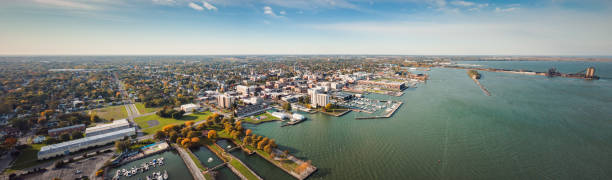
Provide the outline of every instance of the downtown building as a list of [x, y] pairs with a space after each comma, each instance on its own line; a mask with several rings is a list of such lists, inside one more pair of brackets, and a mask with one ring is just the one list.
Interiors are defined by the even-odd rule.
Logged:
[[219, 95], [217, 98], [217, 105], [221, 108], [229, 109], [234, 104], [235, 98], [231, 96], [225, 94], [223, 95]]

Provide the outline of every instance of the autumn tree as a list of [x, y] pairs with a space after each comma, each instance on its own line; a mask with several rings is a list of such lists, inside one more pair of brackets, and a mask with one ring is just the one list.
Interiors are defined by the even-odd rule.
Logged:
[[182, 139], [180, 144], [184, 147], [191, 147], [191, 140], [187, 138], [183, 139]]
[[157, 131], [154, 136], [154, 138], [158, 140], [162, 140], [166, 138], [166, 133], [165, 133], [162, 131]]
[[210, 139], [216, 139], [217, 137], [217, 132], [215, 130], [212, 130], [208, 131], [207, 137]]
[[199, 137], [200, 135], [199, 131], [189, 131], [188, 135], [187, 133], [187, 138], [190, 138]]
[[310, 167], [311, 161], [309, 160], [301, 164], [297, 167], [295, 169], [296, 172], [301, 173], [306, 170]]
[[284, 108], [282, 109], [288, 112], [292, 110], [291, 104], [289, 103], [284, 103], [282, 108]]
[[251, 129], [247, 129], [245, 133], [246, 136], [248, 136], [252, 134], [252, 130]]
[[186, 123], [185, 121], [185, 125], [188, 127], [191, 127], [194, 123], [194, 121], [188, 121]]
[[271, 153], [272, 152], [272, 148], [270, 144], [269, 144], [265, 146], [264, 146], [263, 150], [267, 153]]

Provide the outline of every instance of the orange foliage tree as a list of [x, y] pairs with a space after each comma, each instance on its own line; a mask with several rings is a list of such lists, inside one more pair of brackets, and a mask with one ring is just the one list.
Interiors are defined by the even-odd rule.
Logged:
[[208, 131], [207, 137], [210, 139], [215, 139], [217, 136], [217, 132], [215, 130], [212, 130]]

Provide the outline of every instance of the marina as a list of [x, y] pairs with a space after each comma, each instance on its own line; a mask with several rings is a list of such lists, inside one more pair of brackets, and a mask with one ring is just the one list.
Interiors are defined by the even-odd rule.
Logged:
[[107, 175], [110, 179], [117, 180], [149, 180], [184, 179], [188, 180], [193, 178], [187, 169], [187, 168], [178, 154], [172, 151], [167, 151], [162, 153], [129, 162], [118, 167], [110, 168]]

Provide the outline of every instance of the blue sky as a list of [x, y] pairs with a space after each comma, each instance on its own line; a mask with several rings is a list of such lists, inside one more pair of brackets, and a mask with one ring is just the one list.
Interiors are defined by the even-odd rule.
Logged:
[[604, 0], [448, 0], [268, 0], [261, 1], [248, 0], [0, 0], [0, 55], [77, 55], [81, 54], [110, 55], [215, 54], [390, 54], [413, 55], [612, 55], [612, 1]]

